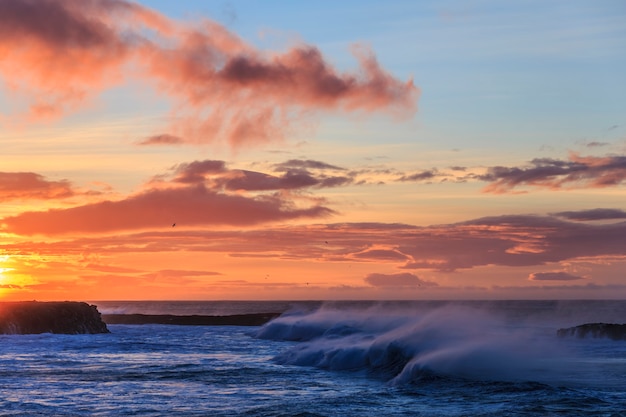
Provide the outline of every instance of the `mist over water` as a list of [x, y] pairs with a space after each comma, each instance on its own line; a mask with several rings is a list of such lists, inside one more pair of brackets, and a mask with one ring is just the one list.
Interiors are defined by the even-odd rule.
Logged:
[[597, 340], [564, 340], [556, 337], [556, 330], [561, 326], [572, 326], [587, 321], [612, 321], [623, 313], [623, 303], [606, 306], [595, 302], [595, 309], [588, 308], [593, 302], [575, 302], [500, 301], [496, 302], [414, 303], [343, 303], [325, 304], [314, 310], [291, 311], [262, 327], [256, 335], [260, 338], [298, 342], [275, 357], [277, 363], [337, 370], [363, 371], [370, 375], [384, 379], [395, 385], [413, 383], [433, 375], [484, 381], [526, 381], [575, 386], [581, 384], [603, 385], [620, 382], [610, 378], [618, 368], [626, 373], [626, 358], [608, 363], [605, 358], [590, 357], [587, 350], [592, 349], [600, 356], [603, 348], [610, 349], [616, 342]]

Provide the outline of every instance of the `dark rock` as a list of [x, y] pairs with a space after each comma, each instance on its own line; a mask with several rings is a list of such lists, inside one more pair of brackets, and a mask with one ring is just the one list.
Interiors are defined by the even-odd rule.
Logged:
[[47, 333], [70, 334], [92, 334], [109, 332], [98, 311], [96, 306], [81, 302], [40, 302], [33, 301], [29, 302], [0, 302], [0, 334], [32, 334]]
[[259, 326], [264, 324], [280, 315], [280, 313], [252, 313], [246, 314], [221, 316], [199, 315], [158, 315], [136, 314], [107, 314], [103, 315], [103, 320], [108, 324], [157, 324], [180, 325], [207, 325], [214, 326], [221, 325], [244, 326]]
[[626, 324], [589, 323], [573, 327], [560, 329], [556, 332], [559, 337], [598, 338], [609, 338], [613, 340], [626, 340]]

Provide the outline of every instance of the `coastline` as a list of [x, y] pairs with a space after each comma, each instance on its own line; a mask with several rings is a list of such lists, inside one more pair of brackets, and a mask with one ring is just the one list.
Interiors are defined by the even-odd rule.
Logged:
[[209, 326], [260, 326], [279, 316], [282, 313], [252, 313], [248, 314], [222, 315], [184, 315], [162, 314], [158, 315], [148, 314], [103, 314], [102, 319], [107, 325], [116, 324], [125, 324], [138, 325], [151, 324], [174, 325]]

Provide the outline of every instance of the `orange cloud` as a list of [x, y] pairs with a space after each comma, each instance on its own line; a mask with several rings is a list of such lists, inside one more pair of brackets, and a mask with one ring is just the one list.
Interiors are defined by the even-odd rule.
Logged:
[[65, 209], [52, 209], [42, 212], [26, 212], [2, 219], [3, 231], [23, 235], [41, 234], [52, 235], [91, 232], [89, 233], [103, 233], [112, 231], [168, 227], [174, 222], [184, 225], [226, 225], [249, 226], [265, 222], [280, 221], [304, 217], [314, 218], [327, 216], [333, 213], [330, 209], [320, 206], [304, 208], [296, 208], [289, 201], [277, 196], [248, 197], [239, 195], [230, 195], [214, 192], [201, 185], [196, 185], [192, 187], [150, 190], [118, 201], [106, 201]]
[[72, 197], [77, 193], [73, 188], [70, 182], [66, 180], [54, 181], [49, 181], [42, 175], [31, 172], [0, 172], [0, 202], [9, 200], [20, 199], [24, 200], [29, 199], [54, 199]]
[[299, 45], [280, 53], [259, 51], [217, 23], [207, 20], [194, 25], [173, 20], [137, 4], [121, 0], [79, 1], [15, 0], [0, 2], [0, 72], [9, 89], [28, 98], [29, 106], [25, 113], [29, 119], [56, 117], [72, 111], [104, 90], [134, 77], [153, 83], [157, 89], [175, 101], [174, 119], [178, 121], [171, 126], [171, 133], [151, 136], [140, 143], [144, 145], [162, 144], [201, 143], [224, 140], [234, 146], [280, 140], [298, 119], [318, 110], [367, 111], [387, 110], [396, 115], [408, 115], [414, 113], [418, 91], [411, 81], [401, 82], [382, 69], [373, 53], [366, 50], [354, 51], [359, 67], [352, 73], [338, 73], [315, 46]]
[[[445, 272], [487, 266], [527, 267], [538, 266], [580, 258], [607, 257], [613, 256], [622, 257], [626, 254], [626, 222], [608, 225], [562, 221], [548, 216], [499, 216], [455, 224], [426, 227], [420, 227], [398, 224], [368, 223], [351, 223], [282, 227], [249, 228], [236, 230], [185, 230], [159, 224], [159, 230], [138, 233], [104, 236], [45, 243], [26, 242], [1, 245], [0, 249], [9, 254], [27, 254], [35, 252], [42, 255], [62, 253], [66, 251], [81, 253], [85, 251], [96, 254], [179, 252], [227, 253], [230, 257], [283, 261], [369, 263], [393, 265], [401, 269], [430, 270]], [[533, 245], [534, 251], [510, 250], [519, 247], [520, 242]], [[285, 215], [303, 215], [289, 213]]]
[[[316, 161], [307, 161], [316, 172], [305, 169], [287, 168], [282, 164], [276, 168], [283, 172], [277, 175], [228, 168], [223, 160], [205, 160], [178, 164], [169, 174], [157, 175], [147, 184], [145, 190], [118, 200], [100, 201], [69, 208], [57, 208], [44, 211], [25, 212], [0, 220], [0, 231], [26, 235], [39, 234], [52, 235], [74, 233], [105, 233], [110, 231], [161, 228], [176, 223], [187, 226], [230, 225], [245, 226], [303, 218], [320, 218], [332, 215], [334, 211], [320, 204], [324, 200], [308, 196], [300, 191], [309, 188], [332, 187], [350, 183], [351, 177], [327, 176], [323, 171], [327, 169], [342, 170]], [[34, 173], [0, 173], [0, 199], [21, 198], [35, 198], [46, 199], [66, 197], [77, 194], [67, 181], [51, 182]]]

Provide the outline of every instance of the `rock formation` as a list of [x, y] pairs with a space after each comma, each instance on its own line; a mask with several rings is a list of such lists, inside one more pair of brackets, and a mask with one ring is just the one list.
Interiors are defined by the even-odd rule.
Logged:
[[613, 340], [626, 340], [626, 324], [589, 323], [573, 327], [560, 329], [556, 332], [559, 337], [565, 337], [572, 336], [580, 338], [584, 338], [588, 337], [593, 338], [609, 338]]
[[70, 334], [86, 334], [109, 333], [108, 329], [96, 307], [82, 302], [44, 302], [31, 301], [27, 302], [0, 302], [0, 334], [32, 334], [47, 333]]

